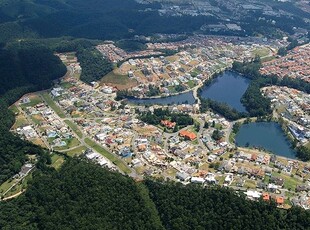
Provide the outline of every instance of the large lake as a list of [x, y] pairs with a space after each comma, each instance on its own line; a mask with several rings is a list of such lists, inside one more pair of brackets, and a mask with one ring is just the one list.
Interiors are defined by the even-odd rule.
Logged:
[[240, 129], [235, 138], [237, 146], [241, 146], [244, 147], [248, 144], [254, 147], [261, 147], [277, 155], [293, 159], [296, 159], [295, 152], [290, 146], [290, 144], [281, 128], [279, 124], [274, 122], [260, 122], [256, 123], [251, 123], [242, 125]]
[[174, 104], [193, 104], [195, 103], [195, 99], [191, 90], [190, 92], [182, 93], [178, 95], [166, 97], [158, 98], [146, 99], [130, 98], [129, 97], [128, 102], [136, 104], [159, 104], [163, 105]]
[[247, 89], [250, 83], [250, 80], [235, 72], [230, 71], [226, 71], [221, 75], [213, 80], [209, 86], [204, 86], [202, 92], [201, 96], [204, 98], [208, 98], [217, 101], [226, 103], [233, 108], [240, 112], [246, 112], [245, 107], [241, 104], [240, 100], [243, 95]]

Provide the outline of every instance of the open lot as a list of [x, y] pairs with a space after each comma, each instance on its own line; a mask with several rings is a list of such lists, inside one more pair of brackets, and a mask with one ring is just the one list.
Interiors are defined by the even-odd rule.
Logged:
[[100, 83], [101, 85], [104, 84], [118, 88], [120, 90], [128, 89], [134, 87], [138, 84], [136, 80], [132, 79], [125, 75], [120, 75], [116, 74], [112, 71], [106, 75], [102, 78]]

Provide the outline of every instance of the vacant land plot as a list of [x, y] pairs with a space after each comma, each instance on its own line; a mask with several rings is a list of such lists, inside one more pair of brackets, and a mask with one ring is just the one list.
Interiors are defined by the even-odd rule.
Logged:
[[40, 115], [38, 114], [34, 114], [36, 115], [31, 115], [31, 119], [35, 124], [40, 125], [43, 121], [44, 123], [44, 118]]
[[15, 104], [9, 107], [10, 112], [11, 110], [15, 115], [19, 113], [19, 109], [18, 108]]
[[43, 141], [39, 138], [35, 138], [30, 141], [36, 145], [38, 145], [44, 148], [48, 148], [47, 147]]
[[29, 125], [29, 123], [24, 115], [20, 114], [15, 117], [15, 122], [12, 128], [15, 129], [19, 127], [26, 126], [24, 125]]
[[115, 87], [120, 90], [128, 89], [134, 87], [138, 85], [137, 81], [134, 79], [130, 79], [128, 76], [124, 75], [120, 75], [116, 74], [112, 71], [111, 72], [104, 76], [101, 80], [101, 85], [105, 84], [111, 86]]

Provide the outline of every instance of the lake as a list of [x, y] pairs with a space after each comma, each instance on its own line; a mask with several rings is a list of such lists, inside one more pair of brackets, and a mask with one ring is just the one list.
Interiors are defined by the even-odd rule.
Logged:
[[241, 104], [240, 100], [243, 95], [247, 89], [250, 83], [250, 80], [235, 72], [230, 71], [226, 71], [221, 75], [214, 79], [209, 86], [203, 86], [201, 94], [202, 98], [207, 98], [211, 99], [215, 101], [227, 103], [230, 106], [240, 112], [246, 112], [245, 107]]
[[278, 123], [272, 122], [260, 122], [256, 123], [243, 124], [240, 129], [235, 138], [237, 146], [245, 147], [248, 142], [249, 146], [261, 147], [277, 155], [293, 159], [297, 159], [296, 158], [294, 150], [290, 147], [290, 143], [287, 139], [283, 131]]
[[129, 98], [127, 99], [129, 103], [140, 104], [158, 104], [162, 105], [175, 104], [193, 104], [195, 103], [195, 99], [191, 90], [190, 92], [182, 93], [177, 95], [159, 98], [144, 99], [134, 98]]

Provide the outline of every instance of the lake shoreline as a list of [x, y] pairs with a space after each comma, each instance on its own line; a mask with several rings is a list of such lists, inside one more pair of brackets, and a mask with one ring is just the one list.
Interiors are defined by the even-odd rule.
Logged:
[[291, 146], [291, 141], [287, 138], [286, 133], [282, 130], [281, 126], [278, 122], [272, 121], [270, 122], [264, 121], [262, 122], [253, 122], [246, 124], [242, 124], [239, 130], [236, 134], [235, 139], [235, 146], [243, 148], [248, 148], [252, 147], [258, 150], [260, 149], [265, 152], [269, 152], [274, 155], [295, 160], [297, 160], [296, 154], [295, 150]]

